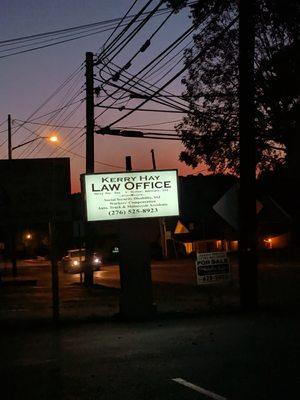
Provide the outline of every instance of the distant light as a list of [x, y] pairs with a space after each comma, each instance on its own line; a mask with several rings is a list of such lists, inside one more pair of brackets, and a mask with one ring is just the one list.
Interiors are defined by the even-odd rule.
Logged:
[[32, 234], [28, 233], [25, 235], [25, 238], [29, 240], [32, 239]]
[[274, 248], [273, 247], [272, 238], [267, 238], [265, 239], [264, 240], [265, 244], [266, 242], [266, 247], [270, 249]]
[[266, 242], [267, 243], [272, 243], [272, 238], [268, 238], [263, 240]]
[[53, 142], [57, 142], [58, 141], [58, 137], [55, 135], [53, 135], [49, 137], [49, 141]]

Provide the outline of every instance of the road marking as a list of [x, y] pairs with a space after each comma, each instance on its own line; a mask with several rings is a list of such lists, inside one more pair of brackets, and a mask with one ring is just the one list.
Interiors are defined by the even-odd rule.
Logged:
[[180, 384], [196, 391], [202, 394], [206, 395], [206, 396], [215, 400], [227, 400], [226, 398], [215, 393], [205, 389], [199, 386], [193, 384], [181, 378], [173, 378], [172, 380]]

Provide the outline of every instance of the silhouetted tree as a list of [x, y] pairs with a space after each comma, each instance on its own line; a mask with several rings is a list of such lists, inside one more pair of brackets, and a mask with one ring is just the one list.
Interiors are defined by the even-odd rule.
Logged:
[[[218, 172], [226, 170], [234, 173], [238, 172], [239, 135], [238, 120], [238, 22], [224, 33], [224, 29], [238, 14], [238, 0], [199, 0], [192, 8], [193, 19], [198, 28], [194, 38], [194, 45], [185, 52], [185, 61], [188, 66], [187, 74], [182, 80], [186, 87], [184, 97], [189, 103], [190, 112], [176, 128], [182, 135], [182, 139], [185, 149], [180, 155], [181, 160], [194, 167], [203, 162], [208, 166], [211, 171]], [[295, 150], [299, 141], [300, 101], [300, 80], [298, 71], [300, 66], [300, 42], [299, 38], [300, 12], [300, 4], [298, 0], [257, 0], [256, 14], [255, 89], [256, 114], [255, 118], [257, 149], [257, 163], [260, 170], [272, 169], [278, 165], [295, 160]], [[218, 35], [221, 36], [197, 62], [190, 64], [191, 59], [197, 54]], [[173, 0], [168, 2], [171, 7], [179, 10], [187, 1]]]

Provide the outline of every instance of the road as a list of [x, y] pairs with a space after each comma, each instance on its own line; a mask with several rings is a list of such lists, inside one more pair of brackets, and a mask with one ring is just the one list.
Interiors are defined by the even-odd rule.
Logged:
[[[173, 260], [166, 262], [160, 262], [156, 261], [152, 263], [151, 271], [152, 273], [152, 279], [154, 283], [167, 283], [189, 285], [194, 285], [196, 281], [195, 270], [194, 264], [192, 260], [181, 260], [179, 261]], [[111, 265], [109, 266], [103, 266], [101, 270], [94, 273], [95, 283], [108, 286], [116, 287], [120, 287], [119, 265]], [[78, 275], [64, 274], [67, 275], [62, 278], [65, 282], [74, 282], [80, 279]]]
[[[196, 281], [194, 260], [190, 259], [185, 260], [171, 260], [159, 262], [160, 261], [154, 261], [151, 267], [152, 277], [153, 283], [165, 283], [189, 285], [195, 285]], [[49, 262], [18, 261], [18, 267], [19, 275], [28, 279], [37, 279], [40, 285], [51, 286], [51, 267]], [[94, 272], [94, 279], [95, 283], [102, 285], [118, 288], [120, 287], [119, 265], [114, 264], [101, 266], [101, 271]], [[70, 285], [75, 283], [80, 282], [80, 274], [73, 274], [63, 273], [60, 267], [60, 282], [62, 286]], [[6, 275], [9, 275], [9, 270], [6, 266]]]
[[299, 309], [300, 265], [264, 264], [259, 271], [260, 297], [260, 311], [251, 315], [242, 315], [237, 306], [238, 299], [237, 280], [235, 275], [231, 286], [226, 287], [216, 286], [198, 289], [193, 282], [193, 260], [181, 260], [170, 262], [158, 262], [153, 265], [154, 296], [158, 303], [158, 315], [154, 321], [142, 322], [120, 322], [115, 315], [118, 311], [118, 267], [106, 266], [97, 275], [95, 288], [85, 288], [78, 284], [78, 277], [60, 273], [61, 315], [61, 326], [54, 328], [51, 324], [51, 270], [49, 264], [39, 265], [26, 264], [20, 267], [20, 280], [36, 279], [38, 284], [30, 286], [3, 286], [0, 291], [0, 318], [1, 324], [0, 353], [1, 398], [12, 400], [99, 400], [130, 400], [224, 400], [273, 400], [292, 399], [298, 397], [299, 363], [300, 356], [299, 329]]
[[[51, 318], [51, 306], [52, 302], [51, 291], [51, 267], [49, 262], [38, 263], [25, 261], [18, 264], [18, 277], [16, 281], [11, 277], [9, 268], [5, 272], [3, 279], [6, 284], [5, 289], [0, 292], [0, 300], [3, 306], [0, 310], [0, 320], [43, 318]], [[106, 265], [100, 271], [95, 272], [94, 287], [90, 289], [80, 285], [80, 274], [65, 274], [60, 267], [59, 274], [60, 311], [63, 318], [76, 319], [80, 318], [113, 316], [119, 312], [120, 283], [119, 274], [119, 267], [115, 265]], [[188, 260], [180, 260], [160, 262], [154, 262], [152, 266], [153, 290], [153, 302], [159, 304], [159, 312], [182, 312], [188, 309], [195, 309], [199, 300], [199, 295], [196, 284], [194, 260]], [[17, 289], [14, 284], [19, 281], [20, 285]], [[28, 282], [29, 286], [22, 286]], [[7, 286], [10, 282], [13, 286]]]
[[[153, 300], [157, 305], [158, 314], [199, 313], [208, 313], [212, 310], [238, 309], [240, 301], [237, 267], [233, 261], [232, 274], [232, 280], [223, 284], [200, 286], [196, 286], [194, 260], [169, 260], [161, 262], [153, 262], [152, 267], [153, 289]], [[19, 275], [16, 281], [11, 276], [10, 269], [6, 269], [3, 279], [5, 284], [0, 291], [0, 319], [8, 321], [16, 320], [41, 319], [50, 320], [52, 313], [51, 270], [49, 263], [38, 264], [22, 262], [19, 266]], [[116, 265], [105, 265], [103, 269], [95, 274], [95, 284], [93, 288], [87, 288], [80, 284], [79, 275], [64, 274], [60, 269], [59, 280], [60, 311], [62, 319], [78, 320], [78, 319], [111, 317], [119, 312], [120, 289], [119, 270]], [[300, 300], [300, 273], [299, 262], [293, 263], [269, 259], [260, 264], [258, 274], [259, 304], [263, 307], [286, 309], [295, 309]]]
[[[99, 400], [197, 400], [223, 399], [232, 400], [277, 400], [297, 398], [299, 375], [299, 321], [295, 317], [261, 313], [250, 316], [242, 316], [238, 314], [226, 316], [206, 316], [183, 319], [161, 320], [140, 323], [132, 322], [128, 324], [115, 322], [63, 325], [58, 329], [54, 329], [50, 326], [3, 329], [0, 344], [1, 398], [12, 400]], [[215, 397], [204, 395], [191, 388], [175, 382], [173, 378], [180, 378], [200, 388], [213, 392]]]

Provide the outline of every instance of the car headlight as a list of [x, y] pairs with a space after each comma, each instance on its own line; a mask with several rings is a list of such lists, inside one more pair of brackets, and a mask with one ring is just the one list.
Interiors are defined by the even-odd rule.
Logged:
[[94, 258], [93, 261], [94, 264], [100, 264], [101, 263], [101, 259], [99, 258]]
[[79, 261], [75, 260], [72, 262], [72, 266], [78, 266], [80, 264]]

